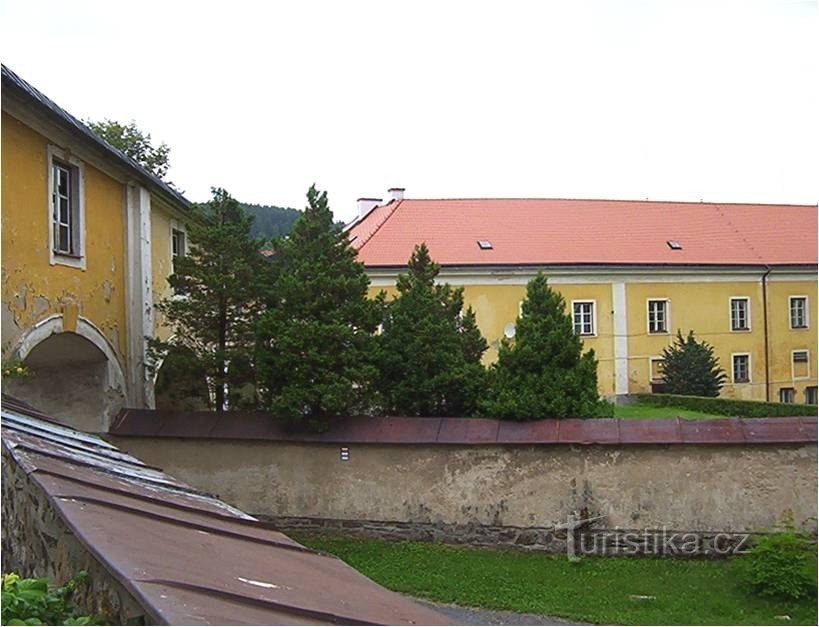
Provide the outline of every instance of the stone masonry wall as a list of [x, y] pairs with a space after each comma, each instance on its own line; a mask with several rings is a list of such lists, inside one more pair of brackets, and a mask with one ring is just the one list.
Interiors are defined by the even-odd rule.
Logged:
[[56, 585], [61, 585], [83, 570], [88, 571], [89, 579], [86, 585], [79, 586], [72, 597], [72, 602], [81, 613], [103, 616], [112, 624], [147, 624], [148, 618], [142, 608], [131, 595], [88, 551], [77, 539], [54, 509], [43, 491], [17, 464], [3, 446], [2, 459], [2, 572], [18, 572], [21, 577], [46, 577]]

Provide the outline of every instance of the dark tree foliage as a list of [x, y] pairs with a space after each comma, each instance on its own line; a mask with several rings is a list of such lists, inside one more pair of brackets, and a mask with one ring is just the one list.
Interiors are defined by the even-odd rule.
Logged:
[[476, 411], [478, 397], [484, 382], [484, 370], [480, 360], [488, 346], [476, 324], [474, 312], [469, 307], [463, 314], [463, 289], [435, 283], [440, 267], [431, 260], [426, 244], [421, 244], [415, 248], [408, 264], [408, 272], [397, 277], [397, 297], [383, 305], [382, 333], [376, 338], [376, 359], [379, 369], [378, 388], [382, 411], [392, 414], [416, 416], [458, 416], [471, 415]]
[[170, 149], [164, 142], [154, 146], [151, 141], [151, 135], [139, 129], [134, 121], [125, 124], [109, 119], [105, 119], [101, 121], [90, 121], [86, 122], [90, 129], [110, 144], [136, 161], [159, 178], [164, 178], [169, 167], [169, 157]]
[[241, 203], [243, 209], [253, 217], [253, 223], [251, 229], [251, 236], [269, 239], [286, 235], [290, 232], [294, 224], [301, 214], [298, 209], [266, 205], [251, 204]]
[[670, 394], [717, 397], [726, 379], [726, 374], [719, 364], [719, 359], [715, 356], [713, 346], [704, 341], [697, 342], [692, 329], [684, 339], [679, 329], [673, 344], [663, 350], [663, 378], [665, 385], [665, 392]]
[[491, 385], [480, 407], [485, 415], [504, 419], [527, 420], [572, 417], [597, 417], [611, 414], [611, 406], [600, 401], [597, 388], [597, 363], [592, 349], [584, 353], [582, 340], [574, 333], [572, 318], [566, 311], [564, 298], [549, 287], [546, 276], [541, 273], [527, 285], [527, 295], [522, 304], [522, 312], [516, 323], [516, 335], [513, 343], [504, 339], [500, 347], [498, 361], [490, 370]]
[[356, 261], [356, 252], [349, 246], [348, 237], [333, 220], [325, 192], [319, 193], [313, 185], [308, 192], [308, 205], [287, 238], [274, 239], [271, 261], [273, 272], [266, 310], [259, 320], [257, 351], [260, 377], [263, 384], [265, 405], [271, 412], [295, 425], [316, 430], [325, 428], [330, 418], [360, 410], [369, 394], [375, 372], [371, 357], [372, 341], [379, 317], [378, 303], [367, 298], [369, 280], [362, 265]]
[[155, 362], [174, 350], [174, 367], [206, 374], [216, 411], [222, 411], [228, 406], [226, 388], [234, 391], [254, 381], [254, 364], [248, 361], [254, 350], [254, 324], [260, 314], [263, 278], [268, 268], [266, 260], [258, 253], [261, 243], [249, 237], [251, 219], [225, 190], [214, 188], [212, 200], [206, 205], [206, 214], [200, 223], [191, 222], [187, 226], [190, 248], [187, 255], [175, 258], [174, 271], [168, 280], [176, 295], [160, 302], [156, 307], [172, 331], [171, 340], [151, 340], [151, 354]]

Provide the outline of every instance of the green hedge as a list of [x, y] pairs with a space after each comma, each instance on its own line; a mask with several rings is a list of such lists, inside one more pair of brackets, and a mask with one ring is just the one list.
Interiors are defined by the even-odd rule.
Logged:
[[662, 394], [637, 394], [632, 396], [638, 403], [657, 406], [670, 406], [720, 415], [754, 418], [761, 417], [807, 416], [817, 416], [819, 409], [816, 405], [792, 404], [756, 401], [750, 401], [719, 398]]

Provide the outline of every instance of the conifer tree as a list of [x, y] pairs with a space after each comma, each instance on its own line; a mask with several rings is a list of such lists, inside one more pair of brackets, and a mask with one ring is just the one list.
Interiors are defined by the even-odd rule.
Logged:
[[490, 372], [491, 381], [487, 395], [481, 402], [482, 412], [489, 416], [505, 419], [530, 420], [545, 418], [594, 417], [611, 413], [609, 406], [599, 400], [597, 385], [597, 363], [592, 349], [584, 353], [582, 340], [574, 333], [572, 317], [566, 313], [564, 297], [549, 287], [546, 276], [541, 273], [527, 285], [527, 295], [522, 304], [521, 314], [516, 321], [516, 334], [513, 342], [504, 339], [500, 347], [498, 360]]
[[367, 298], [369, 281], [362, 264], [356, 261], [356, 253], [349, 245], [348, 235], [334, 222], [325, 191], [319, 193], [313, 185], [307, 193], [308, 205], [288, 236], [273, 242], [272, 275], [266, 310], [258, 322], [257, 354], [266, 407], [277, 416], [308, 429], [319, 430], [325, 427], [330, 418], [361, 410], [375, 375], [371, 352], [373, 336], [379, 317], [378, 303]]
[[673, 344], [663, 350], [663, 380], [665, 384], [665, 392], [671, 394], [718, 397], [727, 376], [714, 353], [713, 346], [704, 341], [699, 343], [695, 337], [692, 329], [684, 339], [679, 329]]
[[477, 327], [474, 313], [470, 307], [462, 314], [463, 290], [434, 282], [441, 268], [431, 260], [427, 246], [421, 243], [415, 249], [408, 263], [408, 271], [397, 278], [397, 297], [383, 305], [384, 315], [381, 334], [377, 338], [378, 389], [383, 411], [398, 415], [455, 416], [470, 415], [476, 411], [478, 395], [483, 384], [484, 372], [480, 360], [488, 346]]
[[247, 362], [248, 356], [252, 356], [254, 344], [254, 325], [260, 309], [260, 277], [264, 274], [266, 262], [259, 252], [261, 242], [250, 237], [252, 219], [224, 189], [214, 187], [211, 200], [201, 208], [203, 219], [187, 224], [189, 252], [174, 258], [173, 274], [167, 279], [176, 294], [159, 302], [157, 308], [172, 332], [171, 339], [166, 341], [156, 339], [150, 340], [150, 355], [154, 363], [174, 352], [173, 367], [185, 371], [205, 374], [215, 410], [220, 411], [227, 408], [226, 390], [231, 378], [229, 365], [233, 361]]

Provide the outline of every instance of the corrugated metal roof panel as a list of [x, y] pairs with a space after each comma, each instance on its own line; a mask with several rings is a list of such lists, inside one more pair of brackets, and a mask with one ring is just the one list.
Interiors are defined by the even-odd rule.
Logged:
[[[24, 404], [12, 403], [14, 410], [7, 410], [4, 397], [2, 441], [4, 451], [39, 485], [66, 525], [84, 546], [141, 604], [153, 622], [167, 624], [449, 624], [443, 616], [375, 584], [338, 559], [307, 548], [214, 497], [198, 491], [142, 463], [99, 438], [44, 422], [25, 413]], [[166, 437], [176, 437], [179, 427], [173, 420], [174, 428], [163, 430]], [[118, 425], [127, 425], [139, 432], [138, 425], [119, 420]], [[155, 426], [169, 423], [157, 419]]]

